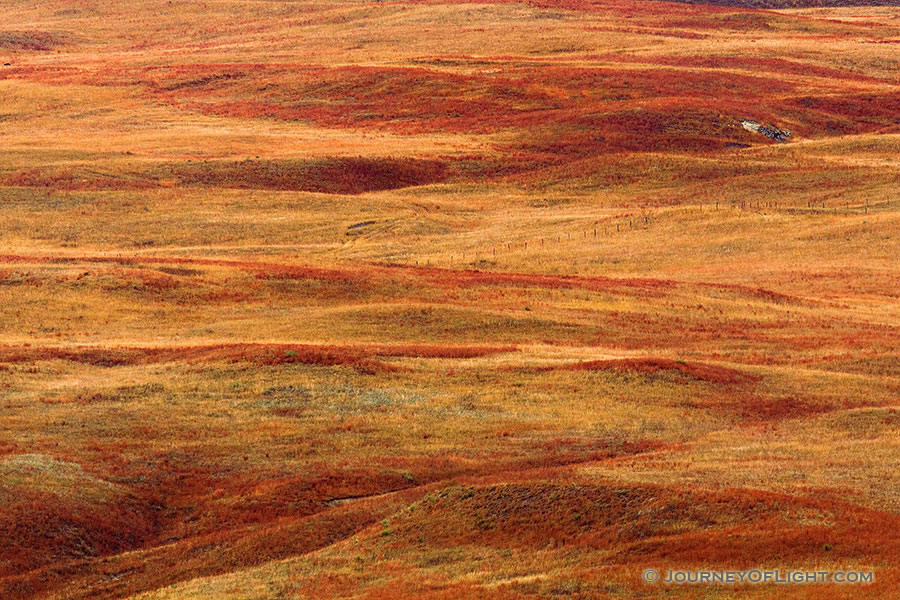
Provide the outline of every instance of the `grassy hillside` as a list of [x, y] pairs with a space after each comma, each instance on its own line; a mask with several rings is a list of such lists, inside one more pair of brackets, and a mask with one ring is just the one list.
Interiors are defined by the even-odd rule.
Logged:
[[[183, 2], [0, 2], [0, 489], [0, 597], [29, 599], [334, 598], [891, 598], [898, 594], [900, 391], [900, 77], [892, 50], [900, 40], [900, 25], [892, 8], [865, 6], [776, 10], [635, 0]], [[648, 585], [640, 577], [644, 569], [872, 570], [870, 585]]]

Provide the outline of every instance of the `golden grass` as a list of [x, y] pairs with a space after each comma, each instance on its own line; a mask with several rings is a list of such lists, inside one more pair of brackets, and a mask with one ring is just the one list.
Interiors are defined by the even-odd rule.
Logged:
[[[643, 567], [874, 569], [874, 586], [704, 587], [707, 598], [891, 598], [897, 593], [898, 380], [898, 77], [888, 52], [900, 35], [892, 10], [868, 7], [771, 11], [630, 1], [426, 2], [125, 2], [90, 4], [0, 2], [0, 390], [0, 598], [697, 598], [698, 587], [648, 587], [639, 580]], [[795, 133], [781, 145], [740, 127], [745, 117], [771, 122]]]

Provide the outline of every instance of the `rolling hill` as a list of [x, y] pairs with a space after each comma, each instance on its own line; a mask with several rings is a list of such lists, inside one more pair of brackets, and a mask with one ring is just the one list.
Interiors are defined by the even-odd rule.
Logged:
[[[21, 599], [374, 598], [894, 598], [900, 588], [897, 545], [900, 363], [900, 196], [900, 19], [880, 3], [658, 2], [647, 0], [122, 1], [0, 0], [0, 491], [0, 597]], [[679, 585], [643, 581], [647, 570], [865, 571], [871, 583]]]

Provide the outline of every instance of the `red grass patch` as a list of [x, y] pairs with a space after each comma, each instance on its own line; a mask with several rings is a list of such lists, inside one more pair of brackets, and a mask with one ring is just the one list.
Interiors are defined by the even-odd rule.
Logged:
[[270, 280], [314, 280], [335, 283], [345, 283], [355, 281], [361, 278], [361, 274], [343, 270], [327, 269], [297, 265], [282, 265], [260, 264], [253, 269], [256, 279]]
[[808, 96], [792, 99], [785, 107], [785, 111], [792, 111], [809, 123], [808, 127], [815, 126], [818, 135], [828, 135], [871, 132], [897, 124], [897, 115], [900, 111], [900, 93], [885, 93], [881, 94], [849, 94], [814, 96]]
[[171, 186], [175, 184], [194, 186], [211, 186], [236, 189], [264, 189], [339, 194], [356, 194], [443, 182], [448, 176], [447, 164], [438, 160], [421, 160], [406, 158], [359, 158], [326, 158], [315, 160], [272, 160], [214, 161], [168, 164], [146, 169], [137, 169], [127, 175], [109, 174], [79, 168], [49, 167], [12, 172], [0, 178], [0, 183], [7, 186], [40, 187], [64, 190], [91, 190], [146, 189]]
[[397, 159], [391, 158], [326, 158], [312, 161], [290, 160], [247, 160], [240, 162], [213, 161], [176, 164], [158, 168], [153, 174], [161, 178], [174, 178], [184, 185], [199, 185], [229, 188], [287, 190], [337, 194], [359, 194], [371, 191], [387, 190], [441, 182], [447, 178], [447, 169], [444, 163], [436, 160]]
[[[119, 598], [161, 588], [182, 581], [236, 570], [307, 553], [332, 544], [357, 532], [398, 510], [405, 500], [404, 492], [400, 492], [393, 501], [355, 503], [307, 515], [292, 514], [249, 526], [219, 524], [215, 531], [182, 539], [149, 549], [123, 553], [100, 560], [78, 561], [56, 564], [28, 573], [23, 569], [18, 576], [0, 579], [0, 596], [7, 598], [24, 598], [47, 594], [47, 590], [64, 589], [71, 598]], [[72, 581], [88, 581], [89, 585], [75, 585]], [[249, 513], [253, 506], [240, 502]], [[412, 495], [405, 502], [411, 502], [416, 492], [406, 492]]]
[[0, 363], [23, 363], [52, 360], [61, 360], [103, 367], [108, 367], [183, 361], [194, 363], [217, 362], [247, 363], [269, 366], [287, 364], [301, 364], [327, 366], [350, 366], [362, 368], [389, 368], [372, 359], [381, 358], [471, 358], [518, 350], [512, 346], [470, 346], [402, 345], [339, 346], [284, 344], [249, 344], [240, 344], [170, 347], [124, 347], [112, 348], [79, 346], [65, 347], [0, 346]]
[[[809, 304], [805, 299], [765, 289], [732, 284], [706, 283], [688, 283], [671, 280], [648, 278], [585, 277], [581, 276], [449, 269], [380, 263], [364, 268], [327, 268], [263, 262], [173, 257], [101, 256], [46, 256], [0, 255], [0, 264], [49, 263], [53, 264], [108, 263], [138, 268], [144, 265], [173, 265], [218, 266], [242, 270], [261, 280], [305, 280], [339, 284], [364, 283], [373, 285], [386, 280], [396, 282], [399, 273], [440, 288], [461, 288], [502, 286], [559, 289], [581, 289], [600, 292], [636, 294], [645, 297], [663, 297], [667, 292], [679, 289], [707, 289], [731, 291], [740, 296], [778, 304]], [[157, 273], [141, 274], [138, 278], [146, 288], [163, 289], [178, 287], [179, 281], [166, 272], [164, 276]], [[0, 282], [6, 272], [8, 277], [12, 271], [0, 271]]]
[[757, 73], [795, 75], [869, 82], [880, 82], [877, 78], [852, 71], [799, 62], [782, 58], [737, 56], [669, 56], [655, 57], [651, 60], [630, 57], [612, 56], [604, 56], [604, 60], [614, 60], [624, 62], [693, 68], [739, 70]]
[[400, 546], [415, 540], [431, 548], [468, 543], [491, 546], [522, 548], [545, 548], [548, 544], [559, 547], [615, 549], [623, 562], [639, 561], [654, 557], [692, 564], [758, 565], [758, 561], [775, 560], [818, 559], [826, 542], [843, 548], [836, 556], [859, 559], [897, 553], [898, 541], [868, 546], [864, 539], [883, 541], [884, 529], [877, 526], [884, 518], [896, 523], [899, 517], [856, 507], [752, 490], [728, 490], [720, 492], [704, 492], [682, 487], [606, 485], [557, 485], [545, 483], [515, 483], [477, 488], [452, 488], [430, 494], [412, 511], [393, 524], [396, 533], [390, 543]]
[[21, 573], [49, 563], [109, 555], [138, 547], [153, 539], [156, 527], [153, 511], [135, 501], [93, 504], [84, 502], [72, 502], [49, 492], [26, 491], [21, 493], [12, 505], [0, 507], [0, 530], [4, 531], [0, 539], [0, 578]]
[[380, 266], [397, 271], [401, 270], [430, 280], [435, 286], [446, 287], [505, 286], [516, 287], [533, 287], [559, 289], [571, 288], [601, 291], [611, 291], [627, 289], [640, 290], [646, 293], [655, 291], [660, 293], [664, 290], [678, 286], [678, 282], [666, 280], [645, 278], [627, 278], [587, 277], [506, 272], [490, 272], [474, 270], [459, 270], [384, 264]]
[[701, 363], [680, 361], [662, 358], [628, 358], [622, 359], [589, 361], [561, 366], [546, 367], [541, 370], [601, 371], [609, 371], [625, 373], [646, 373], [675, 372], [694, 380], [723, 385], [741, 383], [755, 378], [751, 375], [735, 369], [720, 366]]
[[[774, 92], [786, 95], [795, 88], [790, 82], [746, 74], [640, 69], [565, 68], [552, 66], [506, 69], [501, 75], [488, 72], [462, 75], [420, 68], [341, 67], [337, 68], [289, 68], [269, 65], [218, 65], [147, 72], [141, 76], [154, 97], [187, 109], [231, 117], [303, 120], [329, 127], [387, 128], [402, 133], [442, 132], [493, 132], [509, 128], [534, 128], [553, 124], [586, 125], [579, 121], [590, 117], [592, 129], [600, 138], [640, 138], [639, 132], [669, 137], [669, 146], [682, 147], [678, 135], [709, 137], [723, 127], [716, 122], [724, 107], [739, 106], [726, 125], [751, 111]], [[665, 107], [659, 115], [643, 114], [645, 102], [652, 99], [671, 99], [675, 107]], [[699, 142], [686, 140], [683, 148], [696, 147]], [[699, 111], [704, 113], [699, 122], [691, 113]], [[715, 148], [709, 141], [699, 147]], [[731, 133], [743, 135], [739, 127]]]

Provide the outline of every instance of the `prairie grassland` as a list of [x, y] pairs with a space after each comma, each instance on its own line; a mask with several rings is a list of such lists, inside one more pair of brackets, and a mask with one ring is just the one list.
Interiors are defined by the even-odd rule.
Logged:
[[[0, 38], [0, 598], [130, 598], [893, 598], [899, 595], [900, 389], [900, 82], [894, 48], [900, 36], [895, 10], [883, 7], [803, 8], [781, 11], [626, 0], [234, 2], [1, 2]], [[651, 586], [640, 578], [647, 568], [873, 570], [872, 585]], [[792, 132], [784, 145], [741, 126], [745, 119]]]

